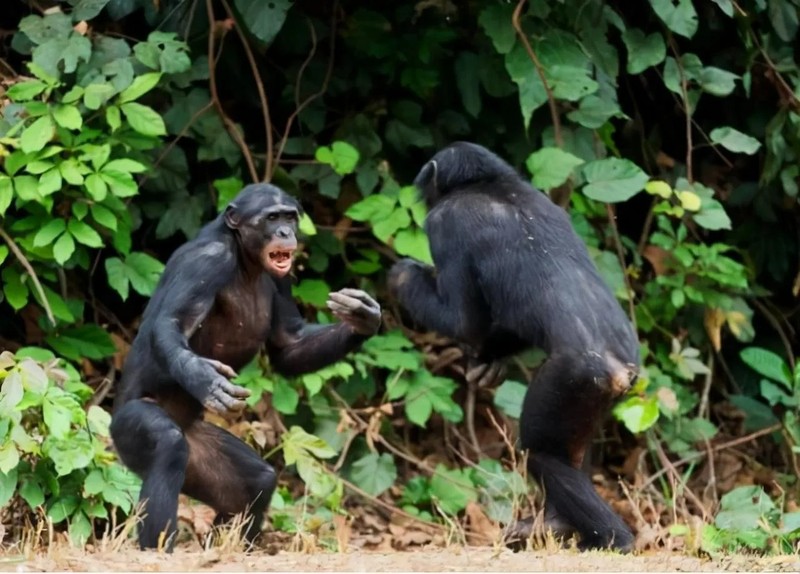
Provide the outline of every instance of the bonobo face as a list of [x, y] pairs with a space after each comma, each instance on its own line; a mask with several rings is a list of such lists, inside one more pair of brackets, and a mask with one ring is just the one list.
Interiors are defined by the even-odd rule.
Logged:
[[227, 226], [236, 231], [242, 251], [246, 258], [259, 265], [270, 274], [276, 277], [283, 277], [291, 270], [294, 252], [297, 248], [297, 229], [300, 212], [296, 202], [278, 188], [264, 184], [253, 186], [247, 186], [227, 208], [225, 218]]

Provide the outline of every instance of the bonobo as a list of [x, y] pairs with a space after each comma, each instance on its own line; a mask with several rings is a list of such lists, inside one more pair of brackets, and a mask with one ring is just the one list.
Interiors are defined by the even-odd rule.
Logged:
[[378, 330], [381, 320], [379, 304], [361, 290], [347, 289], [331, 293], [327, 306], [341, 322], [324, 326], [306, 324], [292, 298], [289, 273], [297, 245], [296, 234], [301, 209], [297, 202], [277, 187], [266, 184], [247, 185], [216, 219], [202, 228], [197, 237], [175, 250], [143, 315], [142, 322], [125, 364], [114, 406], [111, 428], [114, 444], [123, 462], [144, 480], [140, 495], [145, 515], [138, 539], [142, 548], [164, 547], [171, 551], [176, 530], [178, 498], [180, 491], [215, 508], [217, 524], [240, 512], [248, 512], [247, 539], [252, 541], [260, 533], [262, 520], [276, 485], [275, 471], [255, 451], [227, 431], [203, 421], [204, 407], [220, 413], [243, 410], [249, 391], [228, 381], [265, 346], [272, 366], [287, 377], [313, 371], [343, 358]]
[[[546, 524], [560, 534], [578, 531], [581, 548], [613, 548], [628, 552], [634, 543], [631, 531], [595, 491], [588, 476], [580, 470], [591, 436], [613, 401], [627, 391], [639, 370], [639, 347], [634, 329], [595, 267], [581, 239], [576, 234], [565, 211], [523, 179], [509, 164], [476, 143], [456, 142], [438, 152], [423, 167], [413, 183], [421, 190], [429, 209], [425, 224], [435, 268], [407, 259], [397, 262], [389, 273], [389, 290], [416, 323], [464, 343], [480, 363], [490, 364], [534, 345], [549, 355], [528, 386], [520, 417], [521, 446], [529, 451], [528, 470], [544, 487]], [[523, 525], [517, 525], [517, 534], [525, 534]]]

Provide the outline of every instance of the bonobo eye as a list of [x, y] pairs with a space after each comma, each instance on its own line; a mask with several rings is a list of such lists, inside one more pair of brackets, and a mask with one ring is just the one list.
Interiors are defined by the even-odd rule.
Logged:
[[298, 217], [296, 212], [289, 212], [291, 213], [287, 213], [287, 219], [290, 221], [297, 221]]
[[267, 219], [270, 221], [276, 221], [278, 218], [278, 214], [276, 213], [271, 213], [267, 215]]

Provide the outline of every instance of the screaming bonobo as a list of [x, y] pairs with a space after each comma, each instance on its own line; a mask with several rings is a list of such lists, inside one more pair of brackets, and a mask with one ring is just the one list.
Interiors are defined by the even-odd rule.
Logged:
[[276, 472], [254, 450], [230, 433], [203, 420], [204, 408], [221, 413], [243, 409], [250, 392], [230, 381], [237, 371], [253, 359], [264, 345], [274, 370], [288, 377], [316, 370], [339, 360], [378, 331], [382, 318], [379, 304], [361, 290], [347, 289], [331, 293], [327, 305], [340, 322], [327, 325], [306, 324], [292, 296], [289, 274], [297, 244], [296, 236], [301, 209], [299, 203], [280, 189], [267, 183], [246, 185], [225, 211], [201, 230], [197, 236], [174, 252], [144, 313], [142, 322], [125, 364], [115, 399], [111, 427], [112, 439], [123, 462], [143, 479], [140, 497], [145, 515], [138, 538], [142, 549], [164, 546], [171, 551], [176, 531], [178, 498], [182, 492], [215, 508], [218, 524], [241, 512], [249, 513], [245, 536], [252, 542], [260, 532], [263, 517], [276, 485]]

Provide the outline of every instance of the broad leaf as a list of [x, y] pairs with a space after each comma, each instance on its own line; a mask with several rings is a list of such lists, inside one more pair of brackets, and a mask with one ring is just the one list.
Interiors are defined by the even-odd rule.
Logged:
[[129, 86], [118, 95], [119, 103], [122, 104], [136, 100], [151, 90], [157, 85], [161, 78], [161, 73], [152, 72], [135, 77], [130, 86]]
[[565, 183], [572, 173], [574, 168], [584, 163], [582, 159], [570, 153], [554, 147], [546, 147], [538, 150], [530, 155], [526, 162], [527, 169], [533, 174], [533, 184], [544, 190], [549, 190]]
[[637, 28], [629, 28], [623, 33], [622, 38], [626, 46], [628, 54], [627, 65], [627, 71], [631, 74], [638, 74], [650, 67], [660, 64], [666, 56], [666, 46], [663, 37], [659, 32], [655, 32], [646, 36], [642, 31]]
[[591, 161], [583, 167], [583, 174], [587, 182], [583, 189], [585, 195], [589, 198], [608, 203], [621, 202], [630, 198], [643, 189], [648, 180], [648, 175], [635, 164], [629, 160], [614, 158]]
[[648, 0], [653, 9], [659, 17], [672, 32], [690, 39], [694, 36], [698, 27], [698, 17], [693, 4], [691, 0], [677, 0], [677, 6], [673, 0]]
[[50, 116], [48, 115], [39, 118], [30, 125], [24, 129], [20, 138], [20, 143], [22, 151], [26, 153], [41, 151], [52, 138], [55, 132], [55, 127]]
[[774, 381], [782, 383], [787, 389], [792, 390], [792, 380], [791, 371], [785, 360], [775, 353], [766, 349], [755, 347], [747, 347], [740, 352], [740, 357], [742, 361], [752, 369], [761, 375]]
[[96, 359], [102, 359], [113, 354], [116, 349], [108, 333], [97, 325], [88, 324], [78, 327], [67, 328], [58, 333], [47, 336], [45, 340], [56, 352], [70, 359], [78, 361], [85, 358]]
[[713, 129], [710, 134], [710, 138], [713, 142], [721, 145], [730, 151], [752, 155], [756, 153], [760, 148], [761, 144], [758, 140], [731, 127], [727, 126]]
[[166, 129], [162, 117], [150, 107], [134, 102], [127, 102], [120, 106], [121, 111], [132, 128], [140, 134], [148, 136], [159, 136], [166, 135]]
[[288, 11], [293, 4], [288, 0], [271, 0], [267, 2], [260, 0], [234, 0], [234, 4], [242, 16], [241, 23], [260, 40], [266, 44], [270, 44], [282, 27]]
[[394, 483], [397, 477], [397, 471], [393, 457], [387, 453], [380, 454], [372, 452], [355, 461], [352, 466], [350, 472], [351, 478], [356, 485], [369, 494], [373, 496], [378, 496], [390, 488]]

